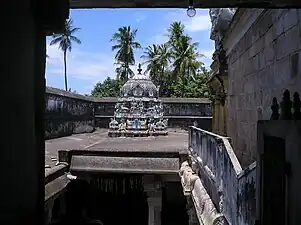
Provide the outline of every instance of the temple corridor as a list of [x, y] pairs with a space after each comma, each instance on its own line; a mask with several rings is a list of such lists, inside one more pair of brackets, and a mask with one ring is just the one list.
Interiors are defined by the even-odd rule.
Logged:
[[186, 208], [186, 199], [183, 194], [183, 190], [180, 182], [166, 182], [163, 188], [162, 205], [162, 225], [187, 225], [189, 224], [189, 220]]
[[147, 197], [143, 190], [142, 180], [141, 176], [131, 176], [123, 174], [115, 174], [113, 175], [107, 175], [95, 176], [92, 178], [88, 179], [91, 186], [91, 191], [90, 202], [88, 210], [89, 216], [93, 218], [98, 219], [107, 225], [148, 225], [148, 210]]
[[[98, 174], [90, 175], [86, 176], [82, 176], [81, 179], [87, 180], [90, 185], [89, 201], [88, 202], [87, 213], [90, 218], [101, 220], [106, 225], [147, 225], [149, 222], [149, 209], [148, 196], [144, 188], [143, 175], [123, 174]], [[184, 196], [180, 182], [164, 182], [160, 188], [161, 198], [160, 198], [162, 206], [160, 211], [155, 210], [154, 220], [155, 224], [168, 225], [188, 225], [189, 220], [186, 209], [186, 200]]]

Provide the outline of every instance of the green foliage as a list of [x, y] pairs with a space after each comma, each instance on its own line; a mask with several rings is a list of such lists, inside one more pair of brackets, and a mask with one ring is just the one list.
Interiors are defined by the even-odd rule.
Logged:
[[204, 68], [204, 64], [199, 59], [204, 56], [198, 52], [197, 49], [198, 43], [192, 41], [192, 38], [185, 34], [185, 26], [180, 22], [173, 22], [168, 29], [168, 34], [169, 40], [165, 43], [161, 45], [156, 45], [148, 46], [142, 57], [147, 65], [147, 71], [150, 77], [157, 86], [160, 86], [160, 96], [165, 97], [193, 97], [197, 98], [210, 96], [210, 91], [206, 84], [209, 72]]
[[[207, 84], [207, 82], [210, 72], [204, 68], [204, 63], [199, 60], [203, 55], [197, 51], [198, 43], [192, 41], [192, 38], [185, 34], [185, 26], [180, 22], [173, 22], [169, 27], [167, 35], [169, 39], [166, 43], [159, 45], [154, 44], [147, 47], [141, 57], [147, 66], [145, 73], [149, 74], [150, 78], [159, 89], [159, 93], [161, 97], [181, 97], [194, 98], [211, 97], [211, 91]], [[117, 50], [115, 58], [119, 66], [116, 70], [116, 79], [107, 78], [104, 82], [96, 84], [92, 93], [93, 96], [102, 97], [113, 97], [117, 96], [122, 85], [126, 80], [134, 74], [129, 65], [135, 65], [134, 48], [141, 48], [141, 45], [135, 41], [137, 30], [132, 30], [129, 26], [119, 28], [117, 32], [113, 36], [112, 40], [117, 44], [112, 47], [112, 50]]]
[[184, 91], [182, 94], [182, 85], [183, 85], [181, 80], [171, 87], [172, 91], [171, 97], [176, 97], [195, 98], [202, 98], [204, 97], [209, 99], [211, 91], [206, 83], [208, 79], [208, 73], [206, 70], [204, 74], [204, 72], [198, 72], [194, 78], [190, 77], [188, 77], [184, 86]]
[[134, 73], [133, 72], [130, 68], [129, 66], [135, 64], [134, 49], [142, 48], [141, 47], [140, 43], [135, 41], [137, 30], [137, 29], [133, 30], [132, 31], [130, 26], [123, 26], [118, 29], [118, 31], [113, 34], [111, 41], [115, 43], [116, 44], [112, 46], [112, 51], [117, 51], [115, 57], [116, 62], [120, 65], [120, 67], [116, 69], [117, 77], [123, 81], [127, 81], [129, 77], [132, 77]]
[[113, 79], [109, 77], [107, 77], [103, 82], [99, 82], [95, 85], [93, 90], [91, 91], [91, 95], [95, 97], [118, 97], [119, 91], [123, 84], [119, 79]]

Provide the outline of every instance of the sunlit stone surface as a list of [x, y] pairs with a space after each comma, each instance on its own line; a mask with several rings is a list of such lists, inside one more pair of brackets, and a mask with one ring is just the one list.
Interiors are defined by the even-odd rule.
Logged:
[[110, 137], [129, 136], [133, 136], [168, 135], [167, 126], [168, 122], [167, 119], [163, 119], [163, 107], [162, 102], [158, 99], [159, 95], [159, 89], [155, 86], [151, 80], [141, 73], [141, 65], [139, 64], [138, 74], [137, 74], [126, 82], [120, 90], [120, 96], [115, 106], [114, 118], [111, 118], [111, 122], [109, 124], [109, 129], [108, 134]]

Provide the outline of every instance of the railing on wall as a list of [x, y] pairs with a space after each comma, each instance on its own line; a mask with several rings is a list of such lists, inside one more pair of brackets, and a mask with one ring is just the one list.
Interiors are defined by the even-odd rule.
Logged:
[[192, 166], [196, 165], [198, 174], [203, 184], [216, 208], [224, 215], [230, 224], [235, 225], [245, 225], [254, 224], [256, 215], [255, 216], [256, 210], [255, 211], [256, 204], [255, 197], [256, 163], [254, 163], [247, 168], [243, 170], [231, 146], [230, 139], [192, 126], [189, 131], [189, 153], [193, 159]]

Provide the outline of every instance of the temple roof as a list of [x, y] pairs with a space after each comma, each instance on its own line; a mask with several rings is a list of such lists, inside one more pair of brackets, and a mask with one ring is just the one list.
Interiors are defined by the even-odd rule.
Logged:
[[158, 89], [150, 79], [145, 75], [141, 73], [142, 71], [141, 66], [139, 63], [138, 74], [135, 75], [124, 84], [120, 91], [120, 96], [121, 98], [125, 98], [136, 97], [141, 98], [145, 97], [150, 98], [159, 98], [158, 93], [159, 95]]

